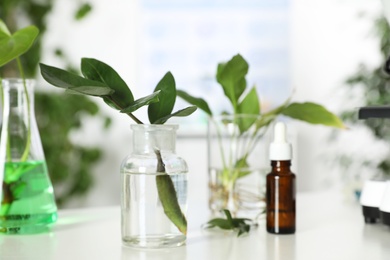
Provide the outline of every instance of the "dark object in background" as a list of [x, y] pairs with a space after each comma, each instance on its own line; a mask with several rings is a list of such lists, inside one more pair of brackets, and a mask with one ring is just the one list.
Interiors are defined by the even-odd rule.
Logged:
[[364, 183], [364, 186], [360, 198], [360, 203], [362, 207], [362, 212], [364, 217], [365, 223], [376, 223], [380, 221], [380, 207], [385, 189], [386, 185], [386, 182], [382, 180], [369, 180]]
[[[390, 181], [382, 180], [367, 180], [364, 185], [361, 195], [360, 199], [360, 203], [362, 207], [364, 219], [366, 223], [375, 223], [380, 221], [386, 225], [390, 225]], [[383, 106], [375, 106], [363, 107], [359, 109], [358, 114], [358, 119], [379, 118], [390, 118], [390, 106], [385, 105]], [[386, 63], [386, 67], [388, 67], [389, 59]]]
[[388, 74], [390, 75], [390, 57], [389, 57], [386, 62], [384, 67], [384, 71]]
[[363, 107], [359, 109], [358, 116], [359, 119], [378, 118], [390, 118], [390, 106], [371, 106], [367, 107]]

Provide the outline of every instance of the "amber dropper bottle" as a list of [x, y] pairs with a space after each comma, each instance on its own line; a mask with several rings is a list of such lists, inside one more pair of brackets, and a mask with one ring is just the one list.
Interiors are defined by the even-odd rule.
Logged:
[[291, 234], [295, 233], [296, 225], [296, 211], [295, 184], [296, 178], [294, 173], [292, 173], [290, 169], [292, 156], [292, 146], [287, 142], [286, 133], [286, 124], [279, 122], [275, 124], [274, 133], [274, 139], [270, 146], [270, 157], [272, 169], [266, 179], [266, 220], [267, 232], [275, 234]]

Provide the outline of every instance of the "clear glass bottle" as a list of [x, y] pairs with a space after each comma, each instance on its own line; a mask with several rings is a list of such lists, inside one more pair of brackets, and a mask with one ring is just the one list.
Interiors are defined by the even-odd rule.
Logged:
[[55, 202], [52, 185], [48, 173], [40, 137], [35, 119], [34, 108], [34, 80], [10, 79], [2, 79], [2, 102], [3, 113], [0, 146], [0, 180], [2, 180], [2, 195], [0, 211], [0, 233], [13, 234], [39, 233], [48, 230], [48, 227], [57, 220], [57, 208]]
[[[121, 198], [122, 240], [125, 245], [134, 247], [149, 248], [173, 247], [185, 244], [186, 238], [186, 223], [185, 216], [187, 208], [187, 176], [188, 168], [186, 162], [175, 154], [176, 131], [179, 126], [173, 125], [132, 125], [133, 135], [132, 154], [124, 159], [121, 166], [122, 193]], [[173, 210], [178, 214], [171, 216]], [[176, 206], [176, 212], [171, 206]], [[171, 213], [166, 213], [167, 209]]]

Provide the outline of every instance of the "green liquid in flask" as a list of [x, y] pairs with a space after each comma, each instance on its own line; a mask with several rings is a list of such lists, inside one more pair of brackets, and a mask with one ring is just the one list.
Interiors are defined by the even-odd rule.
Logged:
[[2, 202], [0, 210], [0, 233], [13, 234], [25, 234], [38, 233], [47, 231], [49, 226], [57, 220], [57, 208], [55, 203], [52, 185], [48, 175], [45, 161], [29, 161], [25, 162], [6, 162], [5, 166], [3, 186]]

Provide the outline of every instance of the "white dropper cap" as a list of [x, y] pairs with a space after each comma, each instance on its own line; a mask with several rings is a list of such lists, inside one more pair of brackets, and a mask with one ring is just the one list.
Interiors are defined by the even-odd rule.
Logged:
[[287, 142], [286, 132], [286, 125], [282, 122], [278, 122], [275, 124], [274, 131], [274, 139], [270, 146], [270, 160], [273, 161], [291, 160], [292, 158], [292, 148], [291, 144]]

